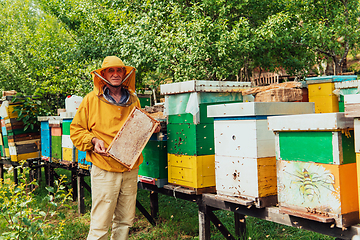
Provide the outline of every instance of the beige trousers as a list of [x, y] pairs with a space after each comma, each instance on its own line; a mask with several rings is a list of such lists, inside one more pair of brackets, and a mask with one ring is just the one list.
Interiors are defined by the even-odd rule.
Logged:
[[87, 238], [88, 240], [103, 239], [108, 240], [108, 231], [112, 222], [111, 240], [122, 240], [128, 239], [129, 228], [132, 226], [135, 216], [137, 188], [137, 181], [138, 169], [135, 169], [129, 172], [119, 173], [105, 171], [93, 165], [91, 171], [91, 182], [92, 200], [91, 219], [90, 230]]

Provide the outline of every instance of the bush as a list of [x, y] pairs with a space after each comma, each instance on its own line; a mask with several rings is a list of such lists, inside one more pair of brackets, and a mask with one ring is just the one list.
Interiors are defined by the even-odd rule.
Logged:
[[[17, 184], [9, 180], [1, 181], [0, 184], [0, 218], [6, 219], [6, 227], [2, 231], [0, 239], [37, 239], [44, 234], [44, 229], [51, 227], [53, 234], [49, 239], [59, 239], [62, 235], [64, 229], [65, 217], [63, 213], [59, 213], [59, 210], [66, 207], [70, 207], [66, 202], [71, 199], [72, 191], [66, 192], [64, 191], [65, 176], [62, 176], [59, 180], [55, 181], [55, 187], [46, 187], [49, 193], [44, 199], [45, 204], [38, 204], [33, 193], [36, 187], [32, 190], [30, 190], [30, 186], [38, 186], [36, 181], [28, 182], [26, 176], [29, 172], [28, 168], [23, 167], [23, 163], [20, 167], [22, 170], [19, 176], [19, 183]], [[57, 224], [52, 224], [53, 222], [57, 222]]]

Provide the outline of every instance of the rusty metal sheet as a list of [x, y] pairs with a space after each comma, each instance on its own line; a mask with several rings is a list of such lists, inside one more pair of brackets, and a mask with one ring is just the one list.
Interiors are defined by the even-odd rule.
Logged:
[[140, 109], [136, 107], [133, 110], [126, 121], [123, 127], [119, 131], [107, 149], [107, 153], [116, 160], [127, 168], [132, 169], [143, 149], [158, 125], [160, 123], [154, 119], [145, 112]]

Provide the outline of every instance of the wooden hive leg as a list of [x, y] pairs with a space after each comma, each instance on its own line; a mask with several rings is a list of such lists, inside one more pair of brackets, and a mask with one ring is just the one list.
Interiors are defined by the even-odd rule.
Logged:
[[238, 213], [234, 212], [235, 227], [235, 231], [236, 235], [240, 237], [240, 239], [245, 239], [246, 237], [246, 222], [245, 215]]
[[198, 212], [199, 220], [199, 240], [210, 240], [211, 235], [210, 230], [210, 219], [207, 214], [206, 207], [206, 205], [202, 203], [199, 203], [199, 208]]

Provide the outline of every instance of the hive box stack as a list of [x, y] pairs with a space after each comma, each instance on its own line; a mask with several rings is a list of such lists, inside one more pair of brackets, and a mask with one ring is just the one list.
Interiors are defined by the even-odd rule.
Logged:
[[207, 106], [213, 104], [219, 103], [242, 102], [241, 90], [250, 87], [250, 83], [203, 81], [195, 80], [186, 82], [176, 83], [161, 85], [161, 94], [165, 95], [165, 113], [168, 117], [167, 133], [168, 135], [167, 147], [168, 151], [168, 182], [172, 184], [186, 187], [191, 189], [195, 189], [198, 194], [205, 191], [212, 192], [215, 190], [215, 171], [213, 118], [207, 118]]
[[[339, 103], [339, 112], [344, 112], [344, 97], [345, 95], [354, 94], [359, 94], [360, 90], [360, 80], [349, 80], [350, 81], [334, 82], [335, 90], [337, 92]], [[354, 77], [356, 78], [356, 74]]]
[[62, 128], [61, 124], [62, 120], [61, 118], [58, 118], [54, 119], [49, 119], [49, 126], [51, 130], [51, 157], [50, 161], [54, 163], [60, 163], [60, 162], [62, 159]]
[[354, 146], [353, 118], [345, 118], [345, 113], [326, 113], [322, 114], [309, 114], [286, 116], [272, 117], [268, 118], [269, 129], [275, 132], [277, 165], [278, 189], [278, 199], [281, 212], [322, 222], [335, 222], [337, 227], [346, 227], [357, 223], [359, 218], [358, 213], [358, 200], [356, 162]]
[[72, 140], [70, 138], [70, 125], [72, 121], [72, 118], [64, 118], [66, 117], [62, 118], [62, 143], [61, 141], [62, 149], [62, 159], [60, 163], [62, 164], [69, 165], [73, 163], [73, 162], [77, 162], [76, 153], [76, 149], [72, 142]]
[[[350, 118], [354, 118], [354, 126], [355, 148], [356, 160], [357, 172], [357, 180], [358, 188], [359, 200], [360, 198], [360, 193], [359, 189], [360, 185], [360, 94], [351, 94], [349, 95], [345, 95], [344, 98], [345, 112], [345, 116]], [[359, 204], [360, 206], [360, 201]]]
[[[30, 127], [24, 130], [24, 122], [17, 120], [18, 116], [14, 109], [15, 107], [20, 105], [17, 103], [11, 103], [12, 97], [7, 95], [6, 101], [3, 101], [3, 105], [5, 109], [7, 114], [4, 118], [4, 122], [6, 129], [6, 133], [11, 161], [17, 162], [23, 160], [40, 157], [40, 128], [35, 126], [32, 130]], [[6, 149], [6, 141], [4, 144]]]
[[160, 121], [161, 129], [159, 133], [154, 133], [146, 145], [142, 152], [144, 159], [143, 163], [139, 166], [139, 181], [142, 182], [154, 185], [161, 188], [168, 182], [167, 157], [167, 136], [166, 119], [155, 119]]
[[309, 102], [315, 102], [315, 113], [326, 113], [339, 112], [339, 101], [338, 96], [334, 94], [335, 86], [335, 82], [342, 82], [347, 81], [356, 80], [357, 76], [355, 75], [338, 75], [334, 76], [324, 76], [320, 77], [306, 78], [306, 82], [308, 85], [308, 90]]
[[264, 207], [276, 204], [277, 200], [277, 189], [275, 147], [275, 137], [272, 131], [268, 130], [267, 121], [267, 116], [290, 114], [314, 113], [314, 103], [288, 102], [249, 102], [247, 103], [234, 103], [208, 106], [208, 117], [214, 117], [215, 147], [216, 190], [217, 194], [226, 196], [235, 197], [239, 200], [244, 199], [244, 205], [253, 204], [257, 207]]
[[5, 119], [1, 117], [2, 138], [4, 149], [4, 153], [3, 151], [2, 157], [9, 158], [10, 158], [10, 154], [8, 142], [7, 129], [6, 131]]
[[51, 138], [52, 140], [51, 132], [51, 128], [49, 124], [49, 120], [53, 121], [52, 122], [56, 120], [60, 121], [60, 117], [58, 116], [38, 116], [38, 121], [40, 122], [41, 132], [41, 158], [42, 160], [50, 162], [51, 160], [51, 153], [52, 145]]

